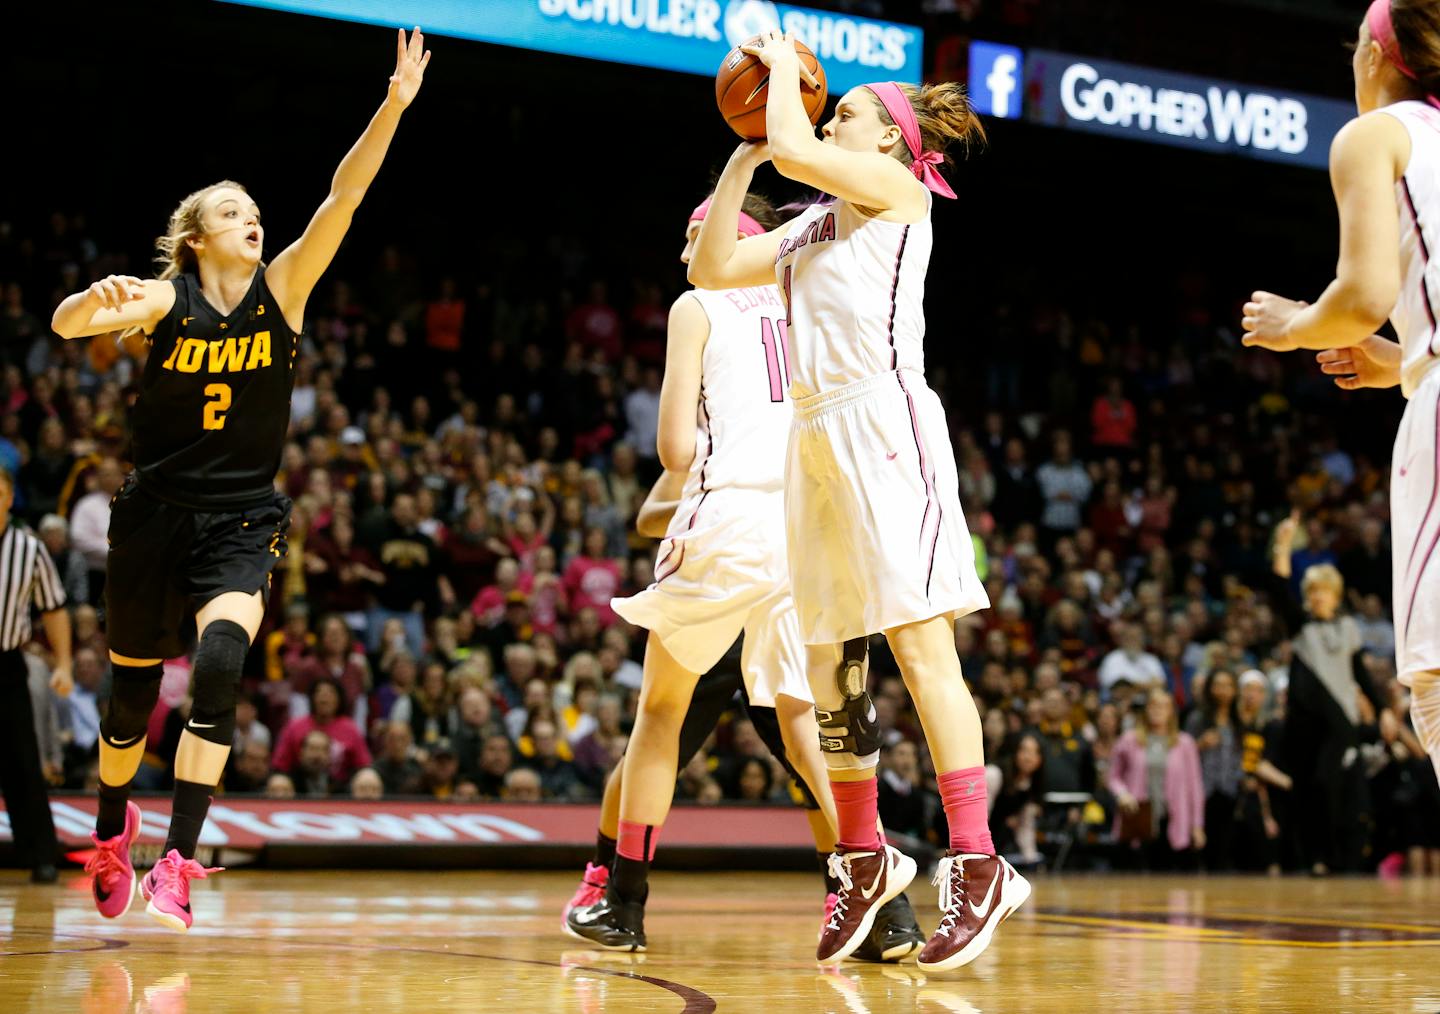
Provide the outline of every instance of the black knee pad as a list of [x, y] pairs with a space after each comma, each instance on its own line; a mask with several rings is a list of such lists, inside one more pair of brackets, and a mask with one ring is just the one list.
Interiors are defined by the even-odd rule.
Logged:
[[162, 665], [136, 666], [123, 665], [112, 661], [113, 680], [110, 694], [100, 728], [101, 737], [110, 746], [121, 749], [133, 746], [145, 736], [150, 718], [158, 700], [162, 674]]
[[780, 727], [777, 708], [771, 707], [748, 705], [747, 712], [752, 725], [773, 756], [780, 762], [790, 776], [801, 797], [800, 805], [807, 810], [817, 810], [819, 806], [808, 786], [788, 756]]
[[250, 640], [241, 626], [229, 620], [215, 620], [207, 626], [195, 654], [191, 716], [185, 728], [196, 736], [219, 745], [230, 746], [234, 736], [236, 703], [244, 662], [250, 646]]

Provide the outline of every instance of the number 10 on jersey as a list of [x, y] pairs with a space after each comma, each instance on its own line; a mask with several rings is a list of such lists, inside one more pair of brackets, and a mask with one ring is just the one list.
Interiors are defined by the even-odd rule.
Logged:
[[761, 340], [765, 350], [771, 397], [771, 402], [781, 402], [790, 383], [790, 350], [788, 336], [791, 300], [791, 266], [787, 265], [783, 277], [783, 291], [787, 314], [786, 319], [776, 320], [761, 318]]
[[761, 318], [761, 340], [765, 350], [770, 390], [770, 398], [772, 402], [782, 402], [790, 381], [790, 356], [787, 321]]

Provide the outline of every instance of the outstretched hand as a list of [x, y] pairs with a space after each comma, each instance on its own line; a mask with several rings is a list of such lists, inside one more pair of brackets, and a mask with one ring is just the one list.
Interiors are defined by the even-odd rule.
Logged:
[[124, 309], [125, 305], [145, 298], [144, 283], [138, 277], [112, 274], [92, 284], [87, 290], [87, 296], [94, 302], [98, 302], [100, 308], [118, 311]]
[[1275, 530], [1274, 541], [1275, 552], [1287, 554], [1291, 552], [1301, 519], [1300, 511], [1296, 508], [1278, 524]]
[[742, 52], [755, 56], [768, 68], [772, 68], [778, 63], [789, 60], [797, 65], [802, 82], [813, 89], [818, 89], [820, 83], [812, 71], [806, 68], [795, 47], [797, 39], [793, 33], [788, 34], [778, 29], [774, 29], [757, 37], [752, 43], [744, 44], [739, 47]]
[[418, 25], [411, 34], [407, 43], [406, 32], [402, 29], [398, 31], [396, 68], [389, 80], [387, 100], [404, 109], [412, 102], [422, 84], [424, 72], [430, 60], [431, 53], [424, 49], [424, 36]]

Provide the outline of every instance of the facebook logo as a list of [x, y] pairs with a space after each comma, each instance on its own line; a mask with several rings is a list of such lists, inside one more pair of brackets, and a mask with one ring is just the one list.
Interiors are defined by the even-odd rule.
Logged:
[[1021, 111], [1021, 69], [1023, 65], [1023, 53], [1019, 48], [980, 41], [971, 41], [969, 53], [969, 75], [968, 88], [971, 101], [977, 112], [1003, 118], [1019, 118]]

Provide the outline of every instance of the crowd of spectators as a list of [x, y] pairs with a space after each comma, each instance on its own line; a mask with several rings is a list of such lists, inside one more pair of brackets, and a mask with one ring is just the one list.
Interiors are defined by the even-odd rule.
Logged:
[[[1342, 395], [1303, 362], [1240, 349], [1234, 329], [1200, 299], [1177, 305], [1174, 321], [1141, 323], [1049, 305], [1003, 305], [931, 340], [930, 379], [948, 405], [965, 507], [992, 607], [956, 623], [956, 645], [983, 716], [997, 847], [1024, 862], [1052, 861], [1060, 847], [1114, 866], [1259, 870], [1376, 868], [1440, 874], [1440, 788], [1408, 725], [1406, 691], [1394, 678], [1386, 459], [1398, 395]], [[316, 292], [297, 361], [290, 433], [277, 483], [295, 501], [286, 555], [274, 574], [266, 620], [249, 659], [225, 793], [465, 800], [594, 800], [625, 747], [639, 689], [645, 636], [616, 617], [608, 601], [650, 583], [656, 544], [635, 534], [633, 519], [659, 469], [655, 445], [667, 302], [658, 283], [637, 279], [619, 296], [598, 276], [545, 297], [509, 297], [488, 279], [429, 278], [403, 249], [352, 255]], [[16, 476], [16, 517], [41, 533], [65, 580], [75, 627], [75, 693], [63, 700], [46, 691], [46, 646], [30, 652], [46, 771], [56, 786], [91, 788], [108, 675], [102, 599], [109, 502], [128, 469], [126, 417], [141, 366], [106, 337], [62, 343], [46, 325], [57, 299], [125, 262], [89, 241], [83, 219], [57, 213], [45, 234], [23, 237], [0, 222], [0, 464]], [[882, 638], [872, 638], [872, 690], [888, 738], [882, 759], [881, 814], [894, 833], [943, 841], [943, 816], [916, 714]], [[786, 800], [792, 788], [738, 705], [677, 781], [678, 797], [698, 802]], [[1306, 623], [1337, 629], [1351, 683], [1325, 683], [1335, 705], [1298, 735], [1291, 676]], [[188, 705], [188, 661], [170, 659], [139, 787], [165, 789]], [[1317, 586], [1335, 593], [1335, 617], [1314, 612]], [[1338, 425], [1363, 404], [1366, 427]]]

